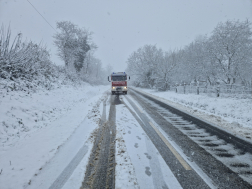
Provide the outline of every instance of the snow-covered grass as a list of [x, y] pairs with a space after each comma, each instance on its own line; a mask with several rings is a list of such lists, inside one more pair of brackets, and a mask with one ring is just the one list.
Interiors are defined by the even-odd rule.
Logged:
[[252, 99], [227, 98], [223, 97], [212, 97], [202, 94], [198, 95], [194, 94], [179, 94], [172, 91], [160, 92], [155, 91], [150, 89], [136, 88], [137, 89], [146, 92], [155, 96], [161, 98], [172, 105], [199, 117], [215, 124], [215, 125], [220, 127], [251, 142], [252, 142]]
[[41, 129], [48, 126], [52, 122], [67, 114], [72, 109], [77, 105], [82, 102], [86, 101], [91, 97], [99, 92], [99, 88], [93, 87], [88, 84], [83, 85], [78, 87], [64, 86], [61, 88], [49, 91], [50, 90], [41, 90], [36, 93], [32, 93], [28, 94], [26, 92], [18, 91], [13, 91], [6, 93], [1, 93], [0, 108], [1, 106], [0, 113], [0, 149], [5, 149], [9, 146], [13, 146], [15, 143], [21, 139], [29, 137], [34, 131]]
[[[38, 181], [50, 186], [51, 182], [58, 176], [56, 171], [61, 172], [74, 157], [78, 151], [84, 144], [88, 146], [88, 156], [92, 143], [87, 141], [93, 130], [97, 127], [97, 122], [100, 116], [99, 105], [97, 102], [101, 102], [102, 94], [110, 87], [106, 86], [92, 86], [88, 84], [84, 84], [74, 87], [69, 85], [53, 90], [41, 90], [34, 93], [27, 94], [26, 92], [16, 91], [1, 93], [0, 107], [0, 188], [21, 188], [31, 186], [34, 182], [37, 183], [36, 179], [44, 170], [48, 169], [52, 177], [49, 179], [44, 178]], [[50, 164], [56, 166], [54, 170], [52, 166], [46, 166]], [[83, 169], [85, 163], [78, 169]], [[59, 159], [57, 160], [57, 154], [64, 153], [58, 156]], [[89, 158], [84, 158], [86, 162]], [[81, 133], [76, 130], [81, 130]], [[49, 167], [53, 170], [47, 168]]]

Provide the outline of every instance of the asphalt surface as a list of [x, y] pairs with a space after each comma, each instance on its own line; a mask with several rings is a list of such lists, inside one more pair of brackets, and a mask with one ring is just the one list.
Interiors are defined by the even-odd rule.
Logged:
[[[190, 161], [195, 162], [212, 181], [216, 188], [235, 188], [233, 189], [242, 188], [252, 188], [250, 184], [242, 179], [239, 175], [231, 170], [221, 162], [214, 157], [208, 152], [180, 130], [165, 119], [164, 113], [160, 113], [160, 110], [155, 103], [152, 102], [148, 99], [136, 93], [131, 90], [130, 94], [141, 106], [147, 113], [162, 129], [183, 151]], [[196, 176], [191, 177], [190, 174], [194, 171], [184, 171], [177, 163], [172, 162], [172, 154], [167, 153], [168, 155], [163, 156], [163, 157], [183, 188], [208, 188], [208, 186], [204, 185], [201, 179]], [[158, 149], [161, 148], [161, 151], [166, 151], [165, 147], [160, 147], [162, 146], [161, 142], [157, 137], [153, 137], [152, 141]], [[146, 131], [148, 135], [154, 135], [154, 131], [148, 130], [150, 131]], [[145, 122], [146, 118], [142, 118], [143, 122]], [[146, 122], [145, 126], [149, 124]], [[173, 161], [176, 161], [175, 158]], [[141, 113], [138, 114], [141, 115]]]
[[[141, 119], [142, 120], [138, 120], [143, 129], [151, 140], [159, 152], [162, 157], [173, 173], [181, 185], [184, 189], [206, 188], [210, 188], [190, 166], [183, 166], [180, 162], [179, 160], [169, 148], [153, 128], [150, 123], [150, 121], [146, 115], [139, 110], [136, 106], [130, 99], [126, 97], [126, 98], [137, 113]], [[137, 116], [133, 116], [136, 118], [137, 120]]]

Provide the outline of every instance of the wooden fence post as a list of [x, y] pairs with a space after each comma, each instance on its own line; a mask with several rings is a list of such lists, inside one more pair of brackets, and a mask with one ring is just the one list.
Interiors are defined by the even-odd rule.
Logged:
[[216, 90], [217, 94], [217, 97], [219, 97], [220, 93], [219, 95], [220, 91], [220, 86], [217, 86]]
[[199, 81], [197, 81], [197, 95], [199, 95]]

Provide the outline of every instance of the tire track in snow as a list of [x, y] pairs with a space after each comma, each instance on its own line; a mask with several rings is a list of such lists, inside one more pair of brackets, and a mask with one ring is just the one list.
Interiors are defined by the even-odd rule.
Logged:
[[[50, 189], [61, 189], [70, 177], [78, 165], [84, 157], [88, 151], [88, 146], [84, 144], [80, 149], [73, 159], [71, 161], [65, 168], [62, 172], [53, 183], [49, 188]], [[107, 105], [103, 106], [103, 110], [100, 122], [102, 123], [105, 122], [106, 118], [106, 106]], [[106, 97], [103, 101], [103, 105], [106, 104], [107, 96]]]
[[106, 109], [106, 101], [104, 101], [103, 106], [103, 113], [102, 119], [99, 125], [99, 129], [97, 133], [91, 155], [90, 156], [86, 171], [84, 180], [82, 184], [81, 188], [114, 188], [115, 186], [115, 136], [116, 127], [115, 123], [116, 111], [115, 105], [120, 101], [117, 96], [111, 96], [111, 102], [108, 121], [106, 121], [106, 113], [105, 115]]
[[86, 154], [88, 151], [88, 146], [84, 145], [75, 156], [72, 160], [63, 171], [59, 176], [49, 188], [50, 189], [58, 189], [62, 188], [69, 178], [74, 171], [75, 169]]

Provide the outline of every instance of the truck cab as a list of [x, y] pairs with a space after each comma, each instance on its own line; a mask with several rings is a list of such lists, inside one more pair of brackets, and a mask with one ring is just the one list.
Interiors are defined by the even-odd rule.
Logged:
[[[108, 76], [108, 81], [111, 82], [111, 93], [112, 95], [117, 94], [127, 94], [128, 89], [127, 82], [127, 74], [124, 72], [114, 72], [110, 75], [112, 76]], [[130, 80], [130, 77], [129, 78]]]

